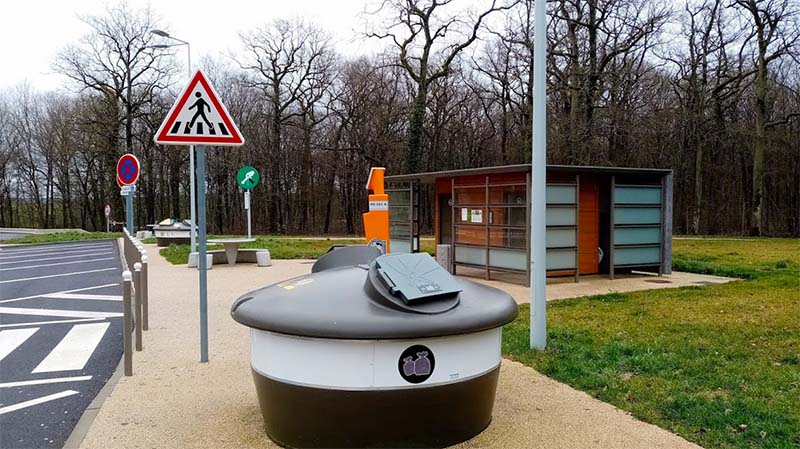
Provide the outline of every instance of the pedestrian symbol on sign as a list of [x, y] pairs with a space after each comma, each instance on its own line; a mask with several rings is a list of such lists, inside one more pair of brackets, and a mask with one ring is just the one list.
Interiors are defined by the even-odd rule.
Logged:
[[[196, 92], [195, 95], [198, 99], [189, 108], [189, 110], [197, 108], [190, 122], [186, 126], [185, 133], [189, 133], [198, 118], [202, 118], [203, 122], [208, 126], [210, 132], [213, 134], [213, 126], [206, 116], [205, 113], [206, 107], [210, 113], [211, 112], [211, 108], [208, 104], [203, 98], [201, 92]], [[225, 129], [222, 126], [221, 129]]]

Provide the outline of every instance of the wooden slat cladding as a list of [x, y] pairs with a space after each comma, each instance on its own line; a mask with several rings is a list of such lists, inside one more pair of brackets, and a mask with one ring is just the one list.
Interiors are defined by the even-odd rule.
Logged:
[[598, 265], [599, 259], [598, 255], [599, 237], [599, 191], [597, 181], [593, 176], [587, 175], [581, 175], [580, 190], [580, 196], [579, 225], [580, 229], [579, 238], [579, 274], [594, 274], [598, 272]]

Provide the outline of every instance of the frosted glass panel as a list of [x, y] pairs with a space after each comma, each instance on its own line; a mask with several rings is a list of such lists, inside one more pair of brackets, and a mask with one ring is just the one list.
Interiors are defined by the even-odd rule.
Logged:
[[390, 239], [390, 253], [411, 253], [411, 245], [409, 240]]
[[647, 228], [616, 228], [614, 231], [614, 241], [616, 245], [639, 244], [659, 244], [661, 232], [659, 227], [649, 227]]
[[566, 207], [548, 207], [546, 210], [546, 226], [556, 226], [560, 225], [569, 226], [574, 226], [576, 223], [576, 208]]
[[614, 254], [614, 265], [639, 265], [650, 264], [655, 265], [659, 264], [660, 258], [659, 246], [654, 247], [645, 247], [625, 248], [615, 247]]
[[547, 248], [566, 247], [576, 247], [576, 231], [573, 229], [548, 229], [546, 232], [546, 244]]
[[490, 266], [494, 267], [512, 269], [523, 270], [527, 270], [527, 257], [525, 251], [518, 251], [492, 248], [490, 251]]
[[554, 270], [575, 269], [576, 265], [575, 250], [548, 250], [546, 254], [546, 270]]
[[656, 224], [661, 223], [661, 210], [659, 207], [651, 208], [645, 208], [637, 207], [631, 208], [619, 207], [615, 207], [614, 212], [614, 224]]
[[454, 248], [454, 261], [461, 263], [465, 263], [479, 265], [486, 265], [486, 250], [482, 248], [467, 247], [456, 245]]
[[394, 205], [393, 206], [391, 202], [389, 208], [390, 221], [410, 221], [412, 208], [411, 206], [402, 206]]
[[576, 187], [569, 185], [547, 185], [546, 190], [546, 202], [549, 204], [576, 204]]
[[396, 205], [400, 206], [405, 205], [411, 205], [411, 195], [410, 191], [390, 191], [386, 193], [388, 193], [390, 206], [392, 205]]
[[615, 190], [614, 199], [615, 203], [626, 204], [661, 204], [661, 187], [616, 187]]
[[411, 225], [408, 223], [399, 222], [401, 223], [390, 223], [390, 238], [399, 238], [403, 240], [411, 240]]

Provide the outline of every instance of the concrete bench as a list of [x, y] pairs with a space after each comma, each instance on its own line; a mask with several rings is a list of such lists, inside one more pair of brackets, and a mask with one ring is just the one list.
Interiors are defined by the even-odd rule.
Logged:
[[[236, 263], [255, 263], [259, 266], [271, 266], [271, 257], [268, 249], [261, 249], [239, 248], [237, 254]], [[224, 250], [212, 250], [207, 252], [207, 256], [211, 257], [214, 264], [227, 264], [227, 258]], [[191, 253], [189, 257], [188, 265], [191, 269], [197, 266], [198, 260], [197, 253]]]

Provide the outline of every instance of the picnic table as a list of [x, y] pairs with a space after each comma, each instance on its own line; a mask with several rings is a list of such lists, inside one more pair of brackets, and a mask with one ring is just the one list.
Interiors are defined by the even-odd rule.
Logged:
[[219, 239], [210, 239], [206, 241], [211, 244], [222, 244], [224, 248], [228, 264], [231, 265], [235, 265], [237, 258], [239, 248], [242, 243], [247, 243], [256, 241], [256, 238], [221, 238]]

